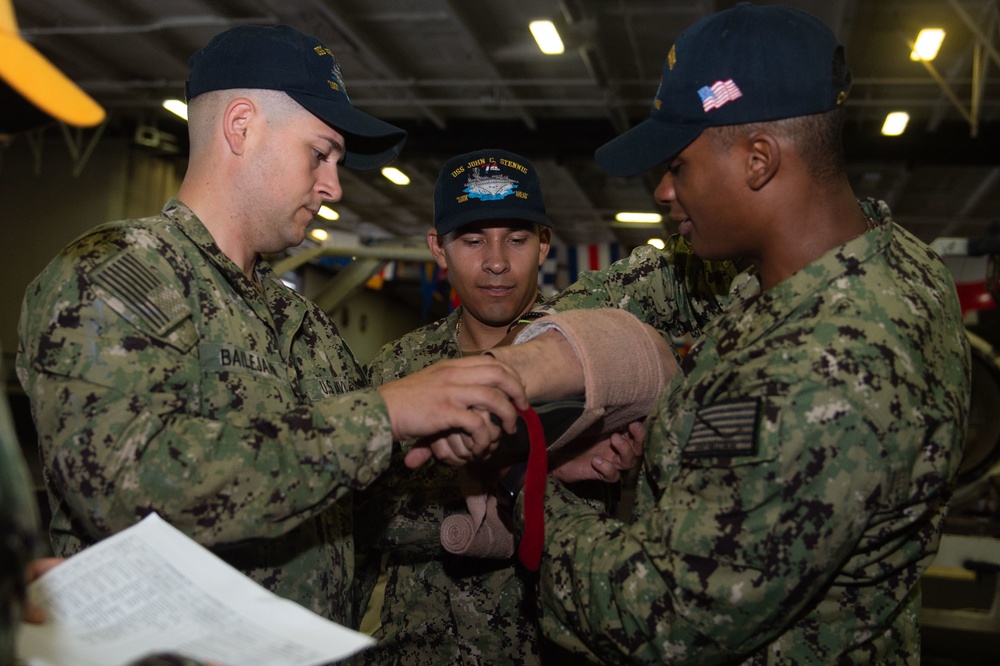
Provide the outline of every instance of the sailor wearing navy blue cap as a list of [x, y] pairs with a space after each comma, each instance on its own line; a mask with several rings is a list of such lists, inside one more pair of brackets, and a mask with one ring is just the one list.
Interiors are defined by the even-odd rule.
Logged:
[[405, 131], [352, 107], [339, 63], [332, 51], [316, 39], [285, 25], [272, 26], [240, 26], [221, 33], [191, 57], [189, 79], [186, 84], [186, 96], [189, 101], [206, 92], [230, 89], [262, 89], [280, 91], [343, 135], [346, 139], [345, 166], [357, 169], [375, 169], [386, 165], [400, 153], [406, 138]]
[[[484, 654], [489, 664], [560, 664], [571, 658], [542, 641], [536, 614], [525, 611], [534, 605], [533, 577], [512, 558], [515, 546], [497, 511], [503, 492], [489, 500], [492, 519], [479, 528], [474, 543], [460, 537], [478, 499], [473, 488], [484, 487], [482, 480], [444, 465], [429, 465], [413, 471], [402, 464], [413, 443], [405, 442], [394, 454], [397, 464], [359, 497], [360, 515], [366, 516], [359, 540], [367, 567], [358, 567], [359, 590], [373, 590], [365, 617], [375, 625], [371, 634], [379, 643], [358, 659], [364, 666], [480, 663]], [[504, 341], [510, 327], [533, 321], [540, 315], [539, 269], [549, 252], [551, 221], [546, 211], [539, 172], [527, 157], [495, 147], [458, 154], [444, 161], [435, 184], [433, 227], [427, 234], [427, 243], [439, 267], [446, 272], [460, 303], [449, 315], [419, 328], [384, 346], [368, 364], [371, 382], [377, 386], [446, 359], [476, 356]], [[622, 452], [600, 460], [609, 474], [617, 475], [636, 464], [630, 432], [616, 438]], [[519, 464], [501, 478], [513, 480], [524, 466]], [[606, 488], [591, 488], [596, 497], [605, 497]]]
[[[192, 57], [188, 84], [190, 156], [180, 191], [157, 216], [106, 223], [83, 235], [59, 254], [27, 288], [19, 327], [18, 374], [32, 404], [53, 515], [50, 527], [54, 552], [66, 557], [124, 528], [153, 511], [275, 593], [341, 624], [354, 627], [352, 494], [388, 469], [394, 439], [425, 438], [455, 426], [484, 448], [499, 437], [500, 429], [471, 406], [499, 415], [509, 432], [516, 429], [515, 402], [524, 408], [523, 390], [509, 371], [485, 358], [475, 370], [450, 372], [447, 366], [375, 389], [326, 312], [284, 284], [263, 256], [300, 244], [321, 204], [341, 199], [340, 168], [375, 168], [392, 161], [403, 145], [405, 132], [352, 108], [337, 60], [321, 42], [288, 27], [241, 26], [222, 33]], [[488, 380], [482, 390], [470, 390], [469, 375]]]
[[613, 175], [633, 176], [677, 154], [707, 128], [770, 121], [821, 113], [840, 107], [848, 97], [851, 81], [842, 45], [822, 21], [797, 9], [777, 6], [759, 7], [742, 2], [733, 9], [704, 18], [686, 29], [669, 50], [648, 119], [600, 148], [595, 155], [600, 166]]
[[[661, 251], [647, 245], [603, 271], [590, 272], [546, 304], [555, 309], [622, 308], [672, 338], [692, 333], [696, 339], [647, 420], [644, 461], [631, 522], [617, 522], [550, 479], [545, 496], [544, 550], [538, 580], [543, 631], [562, 645], [608, 664], [915, 664], [920, 662], [920, 581], [936, 550], [967, 434], [970, 355], [952, 276], [930, 248], [892, 220], [886, 203], [855, 198], [845, 166], [840, 134], [850, 79], [842, 48], [832, 31], [813, 16], [792, 8], [742, 4], [693, 23], [669, 48], [650, 118], [598, 150], [597, 162], [611, 174], [628, 177], [662, 163], [667, 169], [654, 193], [678, 230]], [[620, 381], [621, 347], [571, 349], [527, 330], [524, 343], [492, 350], [496, 357], [517, 367], [533, 398], [559, 399]], [[561, 311], [531, 325], [552, 331]], [[594, 329], [594, 341], [615, 340], [615, 331]], [[522, 528], [525, 499], [520, 498], [514, 516]], [[604, 371], [584, 375], [580, 359]]]

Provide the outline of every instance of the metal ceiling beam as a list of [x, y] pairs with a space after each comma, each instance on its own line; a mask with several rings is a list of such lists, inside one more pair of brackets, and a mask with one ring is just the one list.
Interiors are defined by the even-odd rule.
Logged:
[[1000, 181], [1000, 166], [989, 171], [966, 201], [965, 205], [956, 214], [961, 217], [968, 217], [973, 210], [977, 207], [984, 198], [990, 194], [992, 190]]
[[608, 118], [616, 133], [622, 133], [631, 127], [630, 118], [621, 105], [616, 103], [621, 93], [621, 82], [612, 81], [608, 73], [607, 56], [593, 38], [596, 22], [595, 13], [591, 4], [585, 8], [575, 0], [560, 0], [559, 5], [567, 23], [575, 29], [588, 35], [578, 47], [578, 51], [591, 77], [591, 82], [604, 92], [602, 101]]
[[385, 262], [376, 259], [360, 258], [353, 261], [339, 271], [335, 277], [330, 280], [314, 294], [311, 298], [322, 310], [328, 313], [334, 312], [384, 266]]
[[352, 261], [321, 287], [310, 298], [322, 309], [328, 313], [335, 311], [373, 276], [390, 261], [434, 262], [433, 256], [426, 247], [422, 249], [396, 246], [365, 246], [361, 247], [319, 246], [298, 252], [275, 263], [272, 268], [278, 276], [299, 268], [312, 261], [327, 256], [351, 257]]
[[169, 29], [180, 29], [216, 26], [227, 27], [238, 25], [271, 24], [278, 21], [272, 14], [264, 17], [243, 19], [237, 19], [218, 16], [182, 16], [166, 18], [148, 23], [124, 25], [125, 24], [106, 25], [43, 27], [19, 30], [27, 38], [42, 36], [143, 34]]
[[[972, 88], [969, 108], [960, 100], [945, 78], [941, 76], [931, 62], [919, 61], [939, 85], [946, 96], [970, 126], [970, 135], [975, 138], [979, 133], [979, 124], [983, 93], [986, 82], [986, 69], [983, 60], [983, 52], [989, 54], [996, 64], [1000, 67], [1000, 54], [994, 46], [991, 39], [979, 28], [980, 24], [975, 22], [958, 0], [947, 0], [949, 5], [974, 36], [975, 40], [971, 47], [972, 59]], [[984, 8], [980, 23], [989, 25], [990, 32], [996, 32], [997, 12], [995, 4], [989, 4]], [[954, 80], [958, 70], [968, 61], [963, 57], [954, 67], [949, 78]], [[943, 114], [940, 110], [932, 118], [928, 128], [933, 131]], [[913, 47], [913, 40], [905, 39], [911, 51]]]
[[[497, 68], [489, 54], [477, 45], [484, 43], [482, 37], [475, 32], [466, 16], [467, 8], [454, 0], [447, 0], [447, 5], [451, 12], [453, 18], [471, 38], [470, 42], [476, 45], [481, 65], [487, 65], [501, 81], [504, 81], [502, 74]], [[499, 106], [514, 110], [516, 114], [526, 126], [532, 130], [537, 130], [537, 124], [534, 118], [525, 107], [520, 105], [518, 97], [503, 82], [502, 86], [496, 86], [510, 96], [510, 100], [506, 101], [501, 98], [493, 100]], [[469, 104], [473, 100], [469, 100], [464, 103]], [[463, 84], [468, 85], [467, 80]]]
[[379, 246], [371, 247], [317, 246], [293, 254], [275, 263], [272, 268], [278, 276], [295, 270], [309, 262], [324, 257], [350, 257], [354, 259], [374, 259], [383, 264], [388, 261], [434, 261], [433, 256], [426, 247], [422, 249], [409, 247]]
[[[949, 5], [966, 25], [976, 38], [978, 43], [983, 47], [993, 60], [996, 65], [1000, 68], [1000, 52], [993, 44], [991, 38], [986, 35], [980, 28], [981, 24], [976, 22], [968, 13], [958, 0], [947, 0]], [[988, 5], [986, 11], [996, 14], [996, 5], [993, 3]]]

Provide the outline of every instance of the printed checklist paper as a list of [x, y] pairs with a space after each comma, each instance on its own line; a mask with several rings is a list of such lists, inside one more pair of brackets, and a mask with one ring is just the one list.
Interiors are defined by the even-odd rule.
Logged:
[[29, 586], [29, 596], [47, 611], [48, 621], [43, 625], [21, 624], [18, 646], [19, 659], [32, 666], [105, 666], [124, 665], [150, 654], [169, 653], [211, 663], [238, 666], [312, 666], [341, 660], [373, 644], [370, 638], [329, 621], [296, 604], [272, 594], [164, 521], [154, 513], [139, 523], [91, 547], [62, 563]]

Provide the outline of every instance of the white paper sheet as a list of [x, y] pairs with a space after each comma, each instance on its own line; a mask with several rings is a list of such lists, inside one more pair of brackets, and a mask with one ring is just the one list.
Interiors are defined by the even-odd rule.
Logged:
[[271, 593], [162, 520], [157, 514], [152, 514], [139, 523], [96, 544], [58, 566], [30, 585], [28, 594], [48, 612], [48, 622], [42, 625], [21, 624], [18, 646], [19, 657], [32, 666], [112, 666], [126, 664], [148, 654], [167, 652], [214, 663], [236, 666], [314, 666], [342, 659], [373, 644], [370, 638], [329, 621], [296, 604]]

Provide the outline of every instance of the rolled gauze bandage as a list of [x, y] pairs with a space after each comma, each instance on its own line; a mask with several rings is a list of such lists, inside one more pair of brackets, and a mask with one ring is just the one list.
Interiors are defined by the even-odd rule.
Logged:
[[443, 548], [451, 553], [473, 557], [505, 559], [511, 557], [514, 552], [514, 539], [512, 533], [499, 516], [496, 506], [497, 498], [487, 493], [481, 481], [466, 468], [460, 468], [459, 473], [460, 483], [470, 514], [455, 514], [447, 517], [442, 523], [440, 537]]
[[555, 441], [548, 444], [549, 451], [553, 451], [584, 434], [603, 434], [621, 430], [634, 421], [641, 420], [649, 414], [661, 390], [678, 368], [675, 358], [660, 354], [650, 336], [650, 329], [631, 313], [617, 309], [591, 309], [560, 312], [536, 320], [516, 337], [514, 345], [524, 343], [551, 329], [560, 331], [571, 344], [582, 365], [585, 387], [585, 408], [581, 416]]

